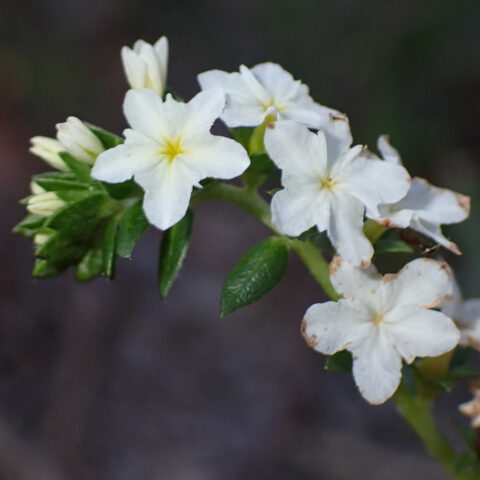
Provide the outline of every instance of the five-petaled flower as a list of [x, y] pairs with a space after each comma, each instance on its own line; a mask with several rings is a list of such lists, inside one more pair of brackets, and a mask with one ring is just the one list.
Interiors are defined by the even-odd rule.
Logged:
[[321, 353], [330, 354], [346, 349], [353, 354], [353, 375], [361, 394], [372, 404], [380, 404], [392, 396], [398, 387], [401, 377], [402, 357], [410, 364], [416, 356], [437, 356], [449, 351], [457, 345], [460, 335], [452, 320], [442, 313], [429, 309], [438, 306], [449, 287], [450, 276], [445, 264], [429, 259], [416, 259], [409, 263], [397, 275], [389, 274], [382, 277], [372, 266], [365, 270], [355, 268], [337, 256], [330, 265], [332, 283], [336, 290], [345, 297], [337, 302], [327, 302], [313, 305], [307, 310], [302, 325], [302, 332], [309, 345]]
[[480, 351], [480, 298], [469, 299], [465, 301], [461, 292], [460, 288], [452, 271], [450, 269], [451, 275], [451, 281], [450, 288], [447, 294], [444, 298], [440, 307], [442, 312], [451, 318], [455, 322], [461, 333], [461, 337], [460, 344], [465, 347], [470, 346]]
[[256, 65], [251, 70], [242, 64], [239, 71], [231, 73], [219, 70], [211, 70], [198, 75], [199, 84], [203, 90], [214, 87], [223, 88], [227, 98], [227, 104], [221, 118], [230, 128], [245, 126], [256, 126], [262, 124], [265, 119], [291, 120], [296, 121], [311, 128], [320, 128], [329, 113], [339, 113], [317, 103], [310, 97], [308, 86], [295, 79], [278, 64], [269, 62]]
[[236, 142], [228, 138], [212, 135], [209, 130], [224, 108], [225, 100], [223, 92], [219, 89], [211, 89], [198, 93], [189, 103], [177, 102], [169, 94], [164, 102], [158, 94], [150, 89], [128, 90], [124, 104], [124, 113], [132, 129], [125, 130], [125, 143], [107, 151], [99, 156], [92, 171], [93, 177], [106, 182], [115, 183], [126, 181], [133, 176], [135, 180], [145, 191], [143, 206], [146, 216], [151, 223], [161, 229], [167, 229], [179, 221], [184, 215], [188, 207], [193, 186], [200, 187], [199, 181], [207, 177], [230, 179], [240, 175], [249, 166], [250, 160], [244, 148]]
[[285, 188], [274, 195], [271, 205], [273, 223], [284, 234], [296, 236], [316, 225], [319, 231], [326, 231], [339, 254], [352, 264], [367, 267], [373, 254], [373, 247], [363, 233], [364, 208], [373, 215], [378, 214], [377, 204], [397, 201], [405, 195], [409, 187], [409, 175], [403, 167], [367, 155], [361, 145], [350, 148], [352, 141], [347, 117], [331, 115], [329, 124], [325, 124], [325, 131], [321, 130], [316, 134], [295, 122], [286, 121], [271, 123], [264, 137], [265, 148], [272, 159], [282, 171], [282, 184]]
[[[414, 177], [410, 188], [406, 196], [398, 202], [390, 205], [380, 205], [379, 210], [379, 218], [371, 217], [376, 221], [389, 227], [405, 228], [409, 227], [433, 239], [441, 245], [457, 254], [461, 253], [456, 244], [449, 240], [442, 234], [441, 225], [461, 222], [467, 218], [470, 212], [470, 198], [447, 189], [433, 186], [423, 178]], [[385, 161], [402, 166], [401, 158], [397, 150], [390, 145], [388, 137], [384, 135], [378, 138], [378, 148]]]
[[127, 80], [132, 89], [150, 88], [157, 92], [162, 97], [166, 87], [169, 48], [167, 38], [163, 35], [153, 46], [143, 40], [139, 40], [134, 44], [133, 49], [124, 46], [121, 51], [121, 56], [124, 69]]

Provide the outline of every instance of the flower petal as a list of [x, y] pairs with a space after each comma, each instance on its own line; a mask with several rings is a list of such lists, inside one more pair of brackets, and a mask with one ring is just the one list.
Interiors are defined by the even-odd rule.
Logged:
[[302, 333], [309, 346], [322, 353], [327, 354], [332, 354], [346, 348], [353, 342], [362, 342], [368, 334], [371, 327], [371, 323], [365, 313], [360, 310], [355, 310], [352, 306], [352, 302], [346, 299], [342, 299], [337, 302], [327, 302], [313, 305], [306, 311], [302, 325]]
[[413, 229], [431, 238], [444, 247], [456, 254], [461, 256], [461, 252], [456, 244], [445, 237], [442, 232], [440, 225], [423, 220], [419, 219], [417, 214], [415, 212], [409, 226]]
[[385, 317], [385, 326], [388, 330], [392, 341], [403, 358], [410, 364], [417, 356], [423, 357], [427, 356], [432, 357], [438, 356], [451, 350], [458, 344], [460, 337], [460, 333], [452, 320], [440, 312], [412, 305], [407, 305], [393, 310]]
[[137, 89], [143, 88], [145, 86], [147, 75], [147, 66], [143, 60], [132, 50], [124, 45], [121, 50], [121, 54], [122, 62], [124, 70], [128, 83], [132, 88]]
[[216, 136], [210, 135], [202, 143], [194, 145], [191, 148], [187, 146], [187, 151], [182, 157], [181, 161], [191, 170], [197, 174], [199, 180], [208, 177], [226, 179], [230, 179], [238, 176], [244, 172], [250, 164], [250, 160], [246, 151], [239, 143], [225, 137]]
[[372, 335], [368, 336], [365, 340], [357, 345], [351, 350], [354, 359], [353, 364], [353, 376], [362, 396], [370, 403], [375, 405], [383, 403], [393, 395], [398, 387], [401, 379], [401, 370], [402, 364], [400, 355], [395, 348], [384, 331], [380, 328], [376, 328]]
[[339, 255], [354, 266], [361, 266], [365, 268], [369, 265], [373, 252], [373, 247], [363, 233], [363, 226], [364, 206], [361, 201], [345, 192], [341, 192], [334, 194], [331, 204], [330, 220], [327, 232]]
[[154, 91], [148, 88], [144, 88], [136, 90], [129, 90], [126, 95], [123, 106], [124, 114], [129, 124], [133, 129], [138, 131], [154, 140], [164, 136], [168, 136], [170, 129], [169, 123], [172, 119], [168, 118], [165, 112], [166, 108], [160, 96]]
[[395, 148], [391, 146], [389, 136], [387, 135], [380, 135], [377, 141], [377, 147], [382, 156], [383, 159], [387, 162], [393, 163], [398, 165], [402, 165], [401, 158], [399, 152]]
[[143, 208], [146, 216], [150, 223], [163, 230], [168, 229], [183, 218], [188, 208], [192, 189], [192, 184], [181, 166], [180, 162], [162, 162], [153, 169], [141, 172], [135, 175], [135, 180], [145, 191], [145, 195], [143, 203]]
[[[292, 75], [284, 69], [278, 64], [270, 62], [267, 62], [258, 64], [251, 69], [251, 73], [255, 76], [263, 87], [267, 88], [271, 95], [276, 99], [288, 100], [293, 98], [298, 95], [300, 86], [302, 85], [300, 81], [295, 81]], [[308, 95], [308, 88], [307, 91], [303, 90], [302, 91], [304, 95]]]
[[389, 274], [384, 276], [384, 283], [386, 288], [390, 288], [391, 308], [400, 307], [406, 305], [416, 305], [428, 308], [434, 308], [440, 304], [444, 296], [448, 293], [450, 286], [450, 273], [448, 268], [445, 263], [430, 259], [420, 258], [412, 261], [402, 268], [399, 273], [395, 275]]
[[105, 151], [98, 156], [90, 176], [99, 180], [111, 183], [117, 183], [125, 181], [129, 179], [135, 174], [152, 167], [155, 163], [159, 161], [158, 149], [158, 145], [149, 138], [133, 130], [125, 129], [126, 140], [124, 144], [118, 146]]
[[316, 134], [310, 131], [304, 126], [292, 121], [272, 122], [265, 131], [264, 144], [267, 152], [278, 167], [284, 170], [290, 170], [301, 173], [313, 177], [318, 177], [318, 185], [320, 191], [321, 179], [326, 173], [327, 161], [327, 152], [325, 136], [323, 132]]
[[319, 118], [320, 122], [317, 128], [325, 132], [327, 143], [328, 156], [333, 162], [347, 153], [353, 140], [352, 137], [348, 118], [346, 115], [334, 110], [323, 107], [319, 112]]
[[350, 194], [362, 201], [371, 215], [379, 217], [378, 204], [388, 204], [396, 202], [406, 195], [410, 187], [410, 177], [406, 169], [398, 165], [373, 158], [363, 151], [359, 155], [352, 159], [350, 163], [342, 169], [336, 177], [345, 187]]
[[283, 233], [295, 237], [317, 224], [319, 231], [324, 231], [328, 225], [330, 210], [330, 202], [327, 195], [315, 188], [305, 184], [302, 188], [301, 192], [287, 188], [280, 191], [274, 195], [271, 203], [272, 219], [273, 224]]

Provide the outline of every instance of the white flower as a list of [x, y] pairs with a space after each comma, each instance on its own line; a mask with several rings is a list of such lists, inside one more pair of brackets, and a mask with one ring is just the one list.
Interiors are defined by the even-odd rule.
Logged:
[[316, 134], [295, 122], [284, 121], [271, 124], [267, 128], [264, 141], [267, 152], [282, 171], [282, 184], [285, 188], [274, 195], [271, 206], [274, 225], [284, 234], [296, 236], [316, 225], [320, 232], [325, 230], [340, 255], [354, 265], [368, 266], [374, 249], [363, 233], [363, 223], [365, 206], [369, 212], [378, 213], [377, 204], [396, 201], [405, 195], [409, 187], [409, 176], [404, 168], [366, 155], [363, 146], [350, 147], [352, 139], [346, 116], [332, 116], [329, 124], [325, 124], [326, 131], [320, 131]]
[[52, 138], [41, 136], [36, 136], [29, 139], [32, 145], [29, 150], [33, 154], [39, 157], [52, 167], [58, 170], [66, 172], [70, 170], [69, 169], [57, 153], [65, 150], [62, 144], [58, 141]]
[[227, 104], [221, 118], [230, 128], [242, 126], [256, 126], [262, 124], [268, 116], [281, 120], [293, 120], [312, 128], [318, 129], [328, 114], [338, 112], [315, 103], [309, 95], [309, 90], [307, 86], [294, 78], [278, 64], [269, 62], [256, 65], [251, 70], [242, 64], [239, 72], [228, 73], [220, 70], [211, 70], [198, 75], [198, 80], [202, 90], [214, 87], [221, 87], [227, 95]]
[[44, 192], [42, 193], [35, 194], [29, 198], [28, 202], [26, 207], [29, 212], [36, 215], [48, 217], [56, 211], [67, 204], [62, 200], [53, 192]]
[[460, 330], [461, 336], [460, 344], [465, 347], [470, 346], [480, 351], [480, 299], [476, 298], [465, 301], [462, 294], [459, 286], [453, 273], [450, 268], [451, 277], [451, 281], [449, 290], [443, 300], [441, 306], [441, 311], [452, 319]]
[[[375, 221], [389, 227], [405, 228], [409, 227], [433, 239], [441, 245], [457, 254], [461, 253], [456, 244], [447, 239], [442, 233], [441, 225], [461, 222], [467, 218], [470, 212], [470, 198], [447, 189], [435, 187], [422, 178], [414, 177], [410, 189], [405, 197], [395, 204], [379, 206], [380, 217], [376, 218], [372, 217]], [[378, 138], [378, 148], [385, 161], [399, 165], [403, 165], [398, 151], [391, 146], [386, 135]]]
[[372, 404], [380, 404], [392, 396], [398, 387], [401, 377], [402, 357], [410, 364], [416, 356], [438, 356], [453, 349], [459, 341], [460, 334], [451, 319], [442, 313], [428, 309], [438, 306], [449, 285], [449, 274], [443, 263], [428, 259], [417, 259], [409, 263], [396, 275], [388, 274], [382, 277], [373, 266], [366, 270], [353, 267], [339, 257], [335, 257], [330, 267], [332, 283], [337, 291], [346, 297], [336, 302], [328, 302], [313, 305], [307, 310], [302, 326], [302, 332], [309, 345], [317, 351], [329, 355], [345, 349], [353, 354], [353, 375], [361, 394]]
[[210, 130], [213, 123], [223, 110], [225, 99], [223, 92], [217, 88], [198, 93], [189, 103], [175, 101], [170, 94], [163, 103], [159, 95], [150, 89], [128, 91], [124, 103], [124, 113], [132, 129], [125, 130], [126, 140], [124, 144], [108, 150], [99, 156], [92, 171], [92, 177], [112, 183], [122, 182], [134, 176], [135, 181], [145, 189], [143, 207], [149, 222], [161, 229], [168, 229], [183, 217], [188, 207], [193, 186], [200, 186], [199, 181], [207, 177], [230, 179], [239, 175], [248, 167], [250, 161], [246, 152], [240, 144], [228, 138], [211, 135]]
[[96, 135], [80, 120], [77, 117], [69, 116], [66, 122], [57, 124], [57, 138], [63, 146], [66, 151], [76, 159], [85, 163], [92, 165], [99, 154], [104, 151], [103, 145]]
[[168, 39], [163, 35], [153, 46], [142, 40], [138, 40], [134, 45], [133, 49], [124, 46], [121, 51], [121, 56], [126, 78], [132, 89], [150, 88], [157, 92], [162, 97], [166, 87], [166, 83], [168, 63]]
[[461, 413], [467, 417], [471, 418], [471, 427], [478, 429], [480, 428], [480, 382], [473, 382], [471, 386], [471, 390], [473, 395], [473, 399], [468, 402], [460, 404], [458, 408]]

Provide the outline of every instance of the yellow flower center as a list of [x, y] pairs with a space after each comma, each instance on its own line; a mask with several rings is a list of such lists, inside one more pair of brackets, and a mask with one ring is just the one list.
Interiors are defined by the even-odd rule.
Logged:
[[178, 138], [174, 140], [169, 140], [165, 141], [163, 148], [159, 151], [160, 155], [167, 157], [167, 162], [172, 163], [178, 155], [185, 153], [185, 149], [181, 146], [181, 138]]
[[383, 315], [379, 314], [375, 314], [377, 315], [373, 318], [373, 322], [375, 325], [379, 325], [384, 320]]
[[337, 183], [338, 182], [329, 177], [325, 178], [322, 178], [320, 179], [321, 189], [330, 190], [334, 189], [333, 188]]

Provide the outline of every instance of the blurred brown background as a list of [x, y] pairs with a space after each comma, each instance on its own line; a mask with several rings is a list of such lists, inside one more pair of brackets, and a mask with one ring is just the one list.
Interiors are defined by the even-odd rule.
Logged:
[[[480, 106], [480, 3], [476, 0], [387, 2], [379, 0], [226, 1], [80, 0], [0, 0], [0, 194], [1, 198], [0, 357], [0, 479], [217, 480], [230, 479], [360, 480], [443, 479], [447, 476], [423, 450], [411, 431], [397, 418], [391, 403], [373, 408], [360, 398], [350, 375], [324, 373], [322, 357], [307, 348], [299, 333], [300, 318], [308, 306], [323, 297], [301, 264], [294, 258], [282, 283], [260, 302], [222, 319], [217, 318], [222, 281], [239, 256], [267, 233], [263, 227], [234, 207], [214, 202], [197, 207], [192, 246], [183, 271], [166, 302], [160, 300], [156, 290], [157, 249], [161, 233], [152, 229], [139, 243], [132, 262], [118, 260], [116, 281], [97, 280], [87, 285], [76, 284], [70, 271], [54, 281], [31, 281], [32, 254], [29, 242], [8, 232], [24, 213], [17, 200], [28, 194], [29, 177], [46, 167], [27, 152], [29, 137], [38, 134], [54, 136], [54, 125], [71, 114], [120, 133], [125, 126], [120, 109], [126, 87], [119, 56], [120, 47], [141, 38], [151, 42], [167, 34], [171, 47], [169, 84], [187, 99], [197, 92], [196, 73], [212, 68], [235, 70], [241, 62], [251, 66], [266, 59], [278, 62], [309, 85], [318, 102], [349, 113], [356, 142], [374, 146], [378, 134], [389, 133], [411, 172], [472, 196], [473, 215], [466, 223], [446, 229], [465, 252], [461, 259], [452, 259], [467, 296], [480, 296], [479, 276]], [[465, 386], [440, 404], [439, 417], [456, 444], [462, 444], [451, 423], [460, 420], [455, 406], [469, 397]]]

